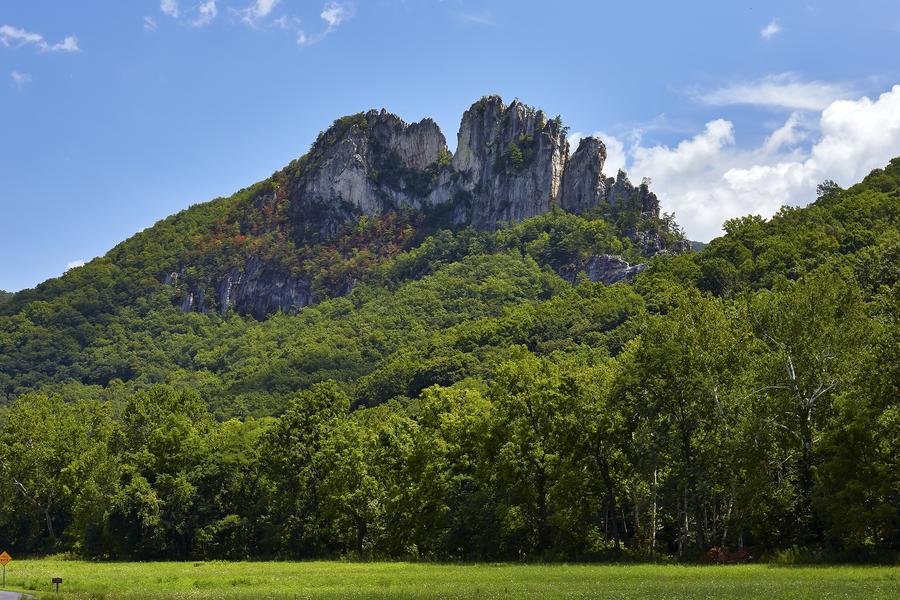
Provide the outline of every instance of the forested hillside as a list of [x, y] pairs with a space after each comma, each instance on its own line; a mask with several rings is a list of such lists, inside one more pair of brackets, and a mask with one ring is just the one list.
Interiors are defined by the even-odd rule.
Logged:
[[[647, 251], [647, 232], [675, 248], [683, 240], [670, 217], [650, 218], [638, 202], [633, 210], [568, 212], [557, 209], [496, 230], [460, 226], [424, 209], [402, 208], [340, 224], [334, 237], [297, 243], [296, 231], [279, 225], [278, 175], [232, 197], [192, 208], [127, 241], [104, 257], [0, 303], [0, 384], [6, 399], [0, 441], [0, 530], [13, 551], [35, 553], [71, 550], [84, 555], [120, 558], [385, 556], [436, 559], [594, 559], [672, 556], [692, 559], [716, 545], [749, 547], [755, 557], [787, 552], [806, 558], [889, 560], [900, 548], [900, 339], [898, 274], [900, 159], [849, 189], [823, 183], [818, 200], [806, 208], [786, 208], [770, 220], [748, 217], [726, 223], [726, 233], [699, 252]], [[313, 302], [298, 311], [255, 316], [217, 305], [204, 313], [184, 300], [253, 255], [312, 276]], [[602, 254], [648, 263], [647, 269], [614, 286], [588, 280], [585, 265]]]

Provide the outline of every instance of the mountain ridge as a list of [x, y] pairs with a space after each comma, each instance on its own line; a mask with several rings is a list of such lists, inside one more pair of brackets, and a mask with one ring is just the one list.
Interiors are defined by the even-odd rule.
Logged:
[[614, 179], [602, 173], [607, 151], [598, 138], [584, 138], [571, 156], [560, 116], [550, 120], [545, 113], [515, 100], [508, 107], [499, 96], [487, 96], [474, 103], [462, 116], [456, 153], [450, 153], [441, 129], [429, 118], [410, 124], [384, 109], [341, 117], [317, 137], [309, 152], [267, 179], [238, 193], [243, 196], [230, 222], [232, 246], [246, 245], [247, 249], [227, 248], [233, 260], [198, 279], [187, 272], [200, 257], [183, 256], [176, 268], [158, 273], [159, 279], [178, 288], [178, 304], [185, 310], [233, 310], [261, 318], [278, 311], [291, 312], [326, 298], [346, 294], [359, 278], [351, 275], [330, 283], [324, 291], [315, 289], [316, 270], [304, 266], [310, 258], [301, 248], [333, 246], [363, 219], [382, 219], [388, 214], [406, 211], [420, 214], [399, 219], [417, 220], [422, 231], [433, 231], [443, 226], [492, 230], [556, 209], [579, 214], [595, 213], [617, 223], [619, 234], [632, 239], [646, 257], [663, 251], [684, 252], [689, 246], [672, 218], [659, 216], [659, 202], [645, 181], [635, 187], [621, 170]]

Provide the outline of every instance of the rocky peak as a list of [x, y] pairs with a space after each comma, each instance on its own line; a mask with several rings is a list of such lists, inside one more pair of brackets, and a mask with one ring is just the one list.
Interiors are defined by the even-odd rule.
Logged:
[[[474, 103], [461, 118], [456, 152], [451, 156], [440, 128], [430, 118], [410, 124], [382, 109], [340, 118], [317, 138], [310, 151], [277, 175], [256, 202], [260, 207], [286, 203], [287, 219], [277, 221], [300, 246], [333, 239], [345, 224], [404, 207], [435, 211], [459, 225], [489, 230], [559, 208], [576, 213], [593, 213], [612, 218], [623, 236], [628, 236], [649, 255], [663, 251], [680, 251], [685, 248], [659, 227], [659, 203], [646, 181], [635, 187], [622, 170], [613, 179], [603, 173], [607, 150], [601, 140], [591, 136], [581, 140], [572, 155], [560, 117], [550, 118], [543, 112], [515, 100], [507, 106], [499, 96], [487, 96]], [[309, 273], [299, 274], [259, 258], [244, 257], [244, 266], [215, 274], [215, 280], [192, 286], [172, 280], [173, 288], [186, 288], [184, 310], [205, 310], [209, 301], [218, 311], [230, 308], [260, 317], [278, 310], [287, 312], [314, 302]], [[623, 272], [626, 278], [637, 268], [602, 257], [583, 267], [592, 279], [610, 282]], [[345, 294], [354, 282], [347, 282]]]
[[457, 208], [456, 220], [479, 228], [494, 229], [500, 221], [514, 222], [546, 212], [558, 202], [561, 181], [569, 148], [560, 119], [548, 119], [545, 113], [515, 100], [507, 107], [499, 96], [488, 96], [473, 104], [463, 115], [458, 135], [458, 146], [450, 166], [456, 175], [449, 187], [444, 185], [432, 195], [432, 201], [463, 200]]
[[427, 119], [411, 124], [384, 110], [367, 112], [338, 119], [329, 130], [320, 135], [310, 152], [303, 160], [291, 194], [290, 212], [305, 238], [331, 236], [344, 223], [364, 215], [376, 216], [401, 206], [419, 206], [431, 190], [439, 162], [445, 157], [449, 159], [445, 138], [434, 121]]
[[560, 206], [567, 211], [579, 213], [587, 212], [593, 208], [601, 206], [606, 198], [608, 189], [607, 182], [602, 170], [607, 157], [605, 144], [597, 137], [585, 137], [580, 140], [577, 150], [573, 153], [567, 162], [564, 175]]
[[302, 239], [320, 239], [333, 235], [342, 224], [364, 215], [375, 216], [406, 205], [418, 208], [448, 205], [456, 223], [482, 229], [493, 229], [503, 222], [515, 222], [544, 213], [557, 205], [570, 212], [582, 213], [594, 210], [613, 217], [628, 211], [658, 217], [660, 203], [645, 182], [635, 187], [621, 170], [614, 179], [603, 174], [607, 148], [599, 138], [587, 137], [580, 140], [577, 150], [570, 156], [566, 133], [559, 117], [551, 119], [542, 111], [528, 106], [515, 99], [508, 107], [499, 96], [487, 96], [474, 103], [463, 115], [459, 129], [457, 151], [451, 156], [439, 127], [430, 118], [411, 124], [382, 109], [341, 118], [321, 136], [302, 160], [291, 195], [290, 212]]
[[638, 211], [646, 215], [659, 216], [659, 202], [655, 194], [649, 190], [649, 182], [645, 179], [637, 188], [631, 183], [626, 173], [620, 169], [615, 179], [611, 178], [606, 179], [607, 190], [607, 200], [610, 210], [614, 213], [625, 211]]

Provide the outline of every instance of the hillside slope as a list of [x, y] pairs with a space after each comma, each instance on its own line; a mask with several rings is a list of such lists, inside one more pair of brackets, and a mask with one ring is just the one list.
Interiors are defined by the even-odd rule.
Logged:
[[[900, 285], [897, 276], [900, 159], [847, 190], [824, 184], [819, 198], [807, 208], [786, 209], [769, 221], [749, 217], [727, 223], [728, 232], [697, 254], [656, 253], [642, 270], [626, 267], [609, 253], [639, 256], [640, 250], [613, 223], [556, 209], [499, 230], [443, 229], [366, 267], [366, 278], [342, 296], [262, 320], [233, 311], [183, 311], [176, 287], [150, 278], [144, 283], [127, 280], [122, 264], [108, 256], [36, 291], [15, 296], [13, 312], [0, 318], [0, 364], [11, 403], [0, 411], [0, 528], [13, 551], [141, 559], [378, 557], [439, 560], [608, 560], [677, 558], [685, 562], [758, 559], [895, 562], [900, 549]], [[152, 292], [107, 312], [95, 309], [137, 290], [141, 284]], [[633, 283], [608, 285], [590, 278], [611, 270]], [[391, 211], [388, 220], [416, 213]]]
[[[601, 140], [586, 138], [571, 156], [561, 121], [516, 101], [507, 107], [499, 97], [487, 97], [475, 103], [462, 117], [457, 152], [451, 156], [439, 128], [430, 120], [410, 125], [382, 110], [340, 118], [316, 139], [309, 152], [269, 178], [233, 195], [189, 208], [124, 241], [105, 256], [16, 295], [0, 306], [0, 391], [9, 400], [28, 390], [77, 384], [105, 387], [120, 382], [132, 388], [168, 381], [217, 381], [211, 390], [231, 412], [249, 394], [266, 393], [265, 409], [248, 399], [254, 413], [284, 404], [276, 399], [329, 376], [348, 382], [371, 371], [380, 359], [398, 346], [359, 348], [357, 357], [329, 366], [329, 359], [314, 359], [320, 367], [295, 359], [274, 381], [236, 369], [233, 358], [211, 360], [223, 337], [274, 326], [255, 323], [358, 291], [350, 302], [362, 312], [376, 300], [358, 300], [390, 290], [393, 295], [444, 285], [439, 271], [462, 259], [479, 254], [509, 290], [491, 299], [490, 309], [498, 314], [508, 307], [548, 297], [521, 285], [513, 272], [517, 268], [552, 281], [546, 288], [561, 288], [559, 277], [573, 282], [582, 271], [590, 279], [612, 282], [642, 269], [631, 265], [660, 252], [683, 252], [687, 245], [672, 217], [660, 214], [658, 202], [646, 184], [633, 186], [622, 171], [613, 179], [602, 172], [606, 151]], [[322, 308], [320, 345], [333, 334], [333, 304]], [[481, 277], [469, 261], [454, 267], [465, 272], [459, 279]], [[444, 327], [435, 313], [418, 327]], [[355, 347], [361, 344], [349, 332], [341, 346]], [[398, 301], [391, 314], [406, 315], [407, 307]], [[243, 380], [221, 386], [222, 375]], [[320, 311], [307, 311], [303, 321], [315, 320]], [[518, 262], [514, 267], [499, 267], [502, 260]]]

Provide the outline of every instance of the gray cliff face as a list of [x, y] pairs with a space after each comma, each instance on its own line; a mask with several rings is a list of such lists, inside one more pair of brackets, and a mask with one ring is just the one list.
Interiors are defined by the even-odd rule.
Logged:
[[398, 117], [385, 111], [372, 111], [364, 114], [345, 118], [346, 122], [339, 121], [317, 141], [311, 152], [314, 165], [300, 177], [291, 193], [291, 212], [293, 219], [303, 224], [303, 230], [320, 239], [333, 235], [342, 224], [363, 215], [377, 216], [402, 206], [420, 207], [428, 190], [421, 185], [429, 166], [436, 165], [442, 153], [448, 153], [445, 139], [437, 125], [430, 119], [409, 125]]
[[557, 206], [576, 214], [598, 210], [609, 217], [628, 212], [658, 217], [660, 204], [645, 182], [635, 187], [621, 170], [614, 179], [602, 173], [607, 151], [602, 141], [594, 137], [583, 138], [572, 156], [559, 118], [549, 119], [544, 112], [527, 106], [516, 100], [507, 107], [499, 96], [489, 96], [473, 104], [462, 116], [456, 152], [451, 159], [442, 132], [430, 118], [411, 125], [383, 110], [342, 118], [316, 141], [308, 158], [308, 167], [298, 177], [290, 194], [290, 214], [303, 239], [323, 239], [334, 234], [341, 225], [364, 216], [376, 216], [403, 206], [422, 207], [451, 206], [455, 223], [489, 231], [504, 222], [512, 223], [547, 212]]
[[[289, 313], [314, 303], [310, 282], [305, 278], [293, 276], [267, 264], [256, 257], [251, 257], [242, 268], [233, 268], [218, 282], [213, 292], [215, 310], [224, 315], [230, 308], [241, 314], [250, 314], [259, 320], [278, 312]], [[179, 280], [183, 278], [183, 273], [173, 272], [166, 276], [165, 283], [174, 286], [182, 292], [180, 307], [183, 312], [197, 312], [206, 313], [212, 310], [206, 299], [206, 289], [195, 285], [179, 287]], [[350, 293], [351, 285], [343, 292]]]
[[563, 173], [568, 155], [568, 146], [563, 129], [558, 121], [548, 119], [543, 111], [532, 109], [517, 101], [507, 107], [498, 96], [490, 96], [474, 104], [463, 116], [458, 136], [458, 147], [450, 165], [455, 175], [444, 185], [431, 198], [435, 203], [452, 199], [461, 200], [455, 214], [455, 221], [481, 229], [493, 229], [501, 222], [515, 222], [547, 212], [558, 203]]
[[[601, 139], [584, 137], [572, 155], [559, 117], [550, 120], [545, 113], [514, 100], [508, 107], [500, 97], [490, 95], [473, 104], [462, 116], [456, 153], [451, 156], [440, 128], [430, 118], [410, 124], [383, 110], [344, 117], [319, 136], [309, 153], [284, 170], [288, 183], [272, 192], [271, 201], [286, 201], [290, 229], [298, 245], [325, 241], [362, 216], [376, 217], [405, 206], [426, 210], [438, 208], [456, 224], [487, 230], [545, 213], [557, 207], [570, 212], [598, 214], [609, 218], [647, 254], [686, 251], [688, 243], [673, 243], [656, 231], [648, 231], [647, 223], [659, 222], [659, 202], [645, 181], [635, 187], [622, 170], [613, 178], [602, 173], [607, 151]], [[216, 280], [191, 287], [179, 281], [179, 272], [167, 275], [164, 282], [180, 291], [178, 299], [184, 311], [233, 310], [261, 318], [278, 311], [291, 312], [314, 302], [310, 281], [287, 273], [254, 257], [241, 267], [220, 275]], [[641, 265], [631, 266], [615, 257], [599, 256], [578, 267], [592, 280], [610, 283], [632, 276]], [[562, 276], [574, 280], [577, 270]]]
[[565, 210], [577, 213], [583, 213], [602, 205], [607, 196], [607, 181], [602, 171], [606, 158], [606, 148], [602, 141], [594, 137], [581, 138], [577, 149], [570, 158], [565, 169], [560, 205]]
[[603, 283], [609, 285], [625, 280], [629, 280], [648, 267], [642, 263], [632, 265], [619, 256], [607, 255], [598, 255], [589, 258], [583, 265], [574, 265], [560, 272], [560, 276], [571, 283], [576, 281], [579, 273], [584, 273], [590, 281]]
[[256, 257], [252, 257], [242, 269], [232, 269], [220, 283], [218, 289], [218, 309], [223, 314], [230, 308], [234, 308], [238, 313], [251, 314], [259, 320], [279, 311], [286, 313], [314, 303], [310, 283], [307, 279], [293, 277], [288, 274], [270, 268]]

